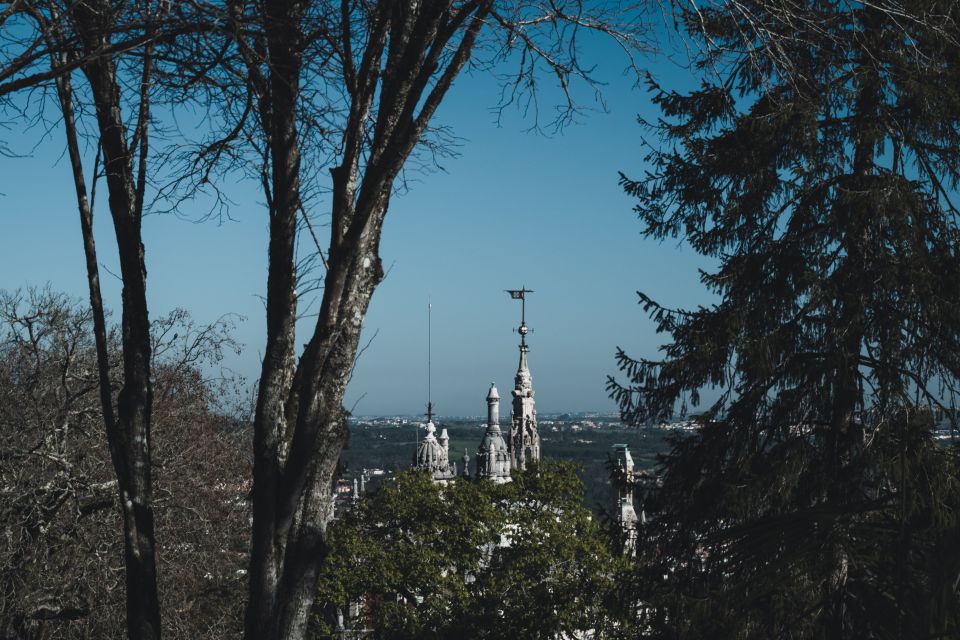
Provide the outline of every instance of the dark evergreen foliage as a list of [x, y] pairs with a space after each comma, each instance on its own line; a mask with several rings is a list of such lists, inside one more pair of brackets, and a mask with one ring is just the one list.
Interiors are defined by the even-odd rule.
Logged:
[[[955, 430], [954, 404], [960, 372], [960, 233], [954, 199], [960, 172], [960, 7], [945, 1], [854, 3], [735, 0], [683, 13], [684, 27], [700, 47], [696, 65], [705, 79], [698, 90], [680, 95], [648, 80], [664, 119], [648, 125], [663, 143], [647, 157], [655, 168], [640, 180], [622, 179], [650, 238], [681, 238], [719, 265], [701, 279], [719, 302], [690, 312], [665, 308], [641, 293], [641, 302], [669, 339], [660, 361], [617, 356], [628, 382], [609, 384], [626, 417], [638, 423], [702, 405], [699, 393], [711, 387], [719, 397], [702, 411], [698, 434], [678, 442], [664, 461], [664, 484], [654, 506], [660, 515], [638, 565], [638, 587], [655, 601], [660, 633], [685, 637], [870, 638], [945, 637], [960, 633], [959, 565], [954, 543], [960, 533], [957, 447], [936, 442], [934, 416], [945, 412]], [[643, 571], [670, 579], [643, 580]]]

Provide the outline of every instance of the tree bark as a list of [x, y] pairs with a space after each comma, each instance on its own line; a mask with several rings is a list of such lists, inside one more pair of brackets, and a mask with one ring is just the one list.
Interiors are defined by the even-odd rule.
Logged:
[[[93, 207], [92, 196], [88, 200], [73, 104], [73, 96], [71, 80], [69, 74], [61, 74], [56, 77], [57, 91], [63, 117], [69, 158], [73, 175], [81, 226], [81, 230], [94, 332], [101, 403], [106, 431], [111, 434], [115, 429], [115, 419], [109, 371], [109, 363], [105, 316], [100, 285], [99, 272], [93, 226]], [[93, 170], [95, 183], [100, 153], [99, 147]]]
[[[160, 637], [160, 615], [156, 573], [150, 435], [152, 396], [150, 373], [150, 327], [146, 296], [146, 272], [141, 234], [142, 202], [137, 195], [140, 188], [135, 178], [120, 107], [120, 91], [115, 60], [107, 55], [100, 55], [81, 67], [90, 86], [100, 135], [100, 143], [109, 197], [109, 204], [119, 254], [122, 283], [122, 342], [124, 382], [118, 397], [115, 423], [107, 426], [107, 435], [118, 485], [124, 528], [127, 634], [130, 639], [147, 640]], [[71, 16], [84, 47], [89, 51], [99, 51], [111, 32], [106, 23], [114, 13], [109, 4], [100, 2], [78, 4]], [[86, 216], [81, 212], [89, 281], [91, 259], [96, 267], [92, 231], [92, 211]], [[91, 281], [91, 299], [99, 296], [99, 289]], [[142, 99], [148, 99], [147, 92], [142, 92]]]
[[277, 638], [276, 612], [278, 598], [277, 593], [283, 544], [276, 534], [277, 494], [281, 476], [280, 440], [285, 432], [285, 402], [290, 390], [295, 356], [296, 284], [295, 262], [296, 218], [300, 200], [299, 187], [300, 160], [296, 108], [300, 76], [300, 60], [298, 54], [300, 8], [295, 3], [273, 0], [265, 3], [264, 27], [267, 32], [270, 62], [268, 95], [260, 98], [268, 103], [261, 106], [271, 163], [270, 233], [267, 290], [267, 343], [263, 360], [254, 420], [253, 517], [250, 569], [250, 591], [246, 614], [246, 638]]
[[[301, 206], [299, 187], [300, 156], [297, 136], [302, 4], [280, 0], [270, 0], [264, 4], [269, 65], [267, 108], [260, 107], [270, 151], [270, 258], [267, 293], [268, 334], [254, 426], [254, 523], [245, 638], [249, 640], [301, 640], [307, 633], [319, 569], [326, 554], [326, 530], [333, 504], [333, 479], [348, 435], [342, 402], [358, 349], [363, 321], [373, 293], [384, 276], [379, 250], [380, 236], [394, 181], [454, 78], [467, 62], [490, 2], [473, 2], [454, 13], [446, 3], [411, 3], [381, 2], [367, 9], [365, 47], [356, 66], [348, 45], [343, 71], [350, 102], [339, 165], [332, 169], [331, 234], [322, 299], [315, 329], [299, 360], [295, 360], [294, 324], [296, 313], [294, 254], [297, 214]], [[458, 29], [462, 35], [443, 65], [439, 62]], [[350, 12], [345, 9], [340, 27], [349, 44]]]

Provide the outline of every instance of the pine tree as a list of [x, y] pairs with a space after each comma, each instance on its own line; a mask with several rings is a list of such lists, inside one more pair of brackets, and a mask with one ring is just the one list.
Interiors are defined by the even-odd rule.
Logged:
[[[960, 170], [960, 11], [952, 1], [852, 3], [731, 0], [683, 13], [683, 26], [699, 46], [696, 65], [705, 78], [698, 89], [681, 95], [648, 80], [664, 118], [650, 126], [663, 143], [647, 156], [653, 168], [642, 180], [622, 179], [650, 238], [681, 238], [718, 265], [701, 279], [719, 302], [693, 311], [667, 309], [641, 293], [641, 303], [669, 339], [659, 360], [635, 359], [620, 351], [617, 360], [629, 381], [609, 384], [626, 417], [636, 422], [667, 418], [689, 406], [703, 408], [697, 435], [677, 442], [665, 461], [656, 550], [646, 561], [673, 578], [658, 587], [661, 629], [688, 637], [925, 637], [960, 632], [959, 562], [948, 541], [960, 534], [957, 448], [935, 443], [933, 415], [945, 409], [955, 429], [955, 403], [960, 377], [960, 234], [954, 201]], [[714, 388], [719, 399], [701, 407], [701, 392]]]

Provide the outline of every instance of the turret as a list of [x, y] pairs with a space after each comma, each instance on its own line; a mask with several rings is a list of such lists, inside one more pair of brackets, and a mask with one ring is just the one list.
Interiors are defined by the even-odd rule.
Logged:
[[477, 454], [477, 478], [490, 480], [497, 483], [502, 483], [510, 481], [510, 461], [507, 446], [503, 439], [499, 426], [499, 394], [493, 382], [486, 397], [488, 408], [487, 426]]
[[499, 429], [499, 405], [500, 397], [494, 383], [492, 382], [486, 398], [488, 409], [487, 426], [496, 425]]

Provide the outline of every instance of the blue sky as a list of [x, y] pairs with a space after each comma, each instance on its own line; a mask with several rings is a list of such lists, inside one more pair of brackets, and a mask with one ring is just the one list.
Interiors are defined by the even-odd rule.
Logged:
[[[392, 199], [380, 249], [388, 274], [374, 296], [366, 321], [364, 343], [376, 334], [359, 361], [345, 404], [359, 414], [420, 414], [426, 402], [427, 302], [433, 305], [433, 401], [440, 415], [481, 415], [485, 409], [484, 396], [491, 380], [509, 390], [517, 364], [519, 306], [503, 290], [524, 285], [535, 291], [528, 300], [530, 360], [540, 413], [616, 409], [604, 390], [606, 376], [616, 372], [614, 353], [618, 344], [634, 355], [654, 356], [661, 340], [636, 302], [638, 288], [670, 307], [708, 303], [696, 270], [706, 263], [687, 247], [643, 239], [631, 202], [618, 185], [618, 170], [637, 177], [644, 171], [643, 132], [636, 116], [656, 117], [647, 94], [621, 73], [626, 63], [608, 50], [586, 51], [596, 62], [596, 74], [604, 83], [608, 112], [592, 112], [552, 137], [528, 132], [531, 120], [510, 109], [498, 124], [491, 109], [497, 98], [497, 84], [486, 74], [465, 75], [452, 89], [436, 118], [462, 139], [458, 157], [443, 160], [444, 171], [417, 175], [410, 191]], [[229, 312], [247, 317], [235, 334], [245, 349], [225, 364], [251, 380], [257, 377], [265, 336], [265, 317], [260, 297], [266, 288], [267, 215], [255, 185], [239, 182], [222, 185], [233, 201], [230, 220], [193, 223], [207, 210], [202, 202], [185, 203], [178, 215], [151, 214], [144, 221], [150, 312], [155, 316], [181, 306], [205, 323]], [[0, 159], [0, 289], [45, 284], [87, 300], [78, 216], [61, 131], [57, 130], [36, 146], [39, 133], [8, 117], [1, 134], [22, 157]], [[101, 263], [116, 274], [116, 251], [102, 187], [95, 215]], [[688, 72], [661, 60], [653, 65], [654, 74], [672, 86], [690, 84]], [[119, 310], [120, 282], [104, 271], [106, 304]], [[307, 325], [301, 322], [301, 343], [307, 341]]]

